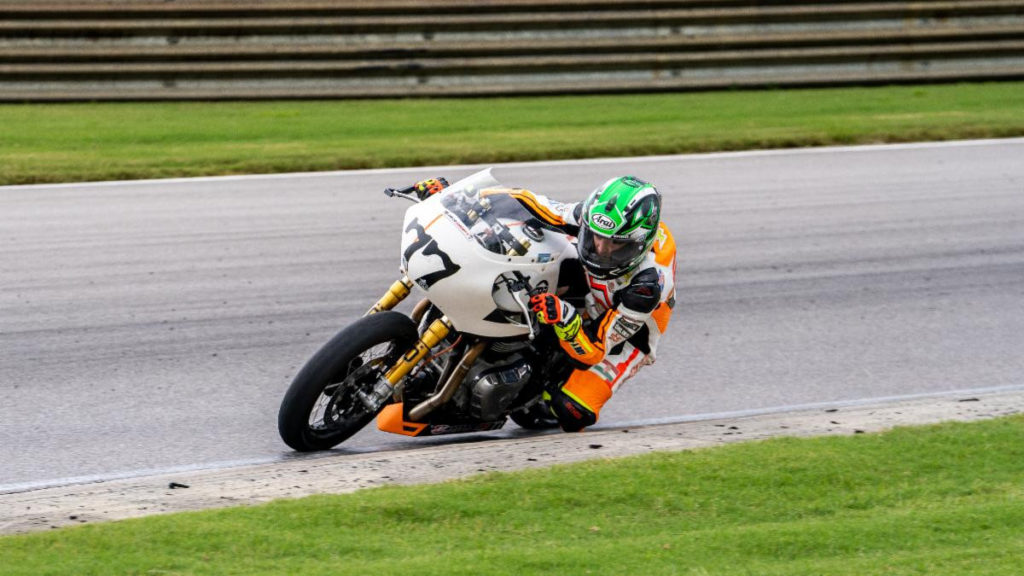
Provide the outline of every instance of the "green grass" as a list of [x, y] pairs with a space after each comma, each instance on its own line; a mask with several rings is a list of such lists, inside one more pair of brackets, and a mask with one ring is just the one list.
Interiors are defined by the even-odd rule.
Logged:
[[491, 474], [439, 485], [374, 489], [347, 495], [280, 501], [258, 507], [183, 514], [80, 527], [0, 539], [0, 574], [367, 574], [476, 575], [480, 574], [801, 575], [1019, 575], [1024, 567], [1024, 416], [983, 422], [900, 429], [885, 434], [807, 439], [782, 439], [703, 450], [597, 462], [509, 474]]
[[0, 184], [145, 178], [613, 156], [818, 145], [1017, 136], [1024, 135], [1024, 82], [843, 89], [734, 91], [680, 94], [474, 99], [218, 103], [133, 103], [38, 105], [0, 105]]

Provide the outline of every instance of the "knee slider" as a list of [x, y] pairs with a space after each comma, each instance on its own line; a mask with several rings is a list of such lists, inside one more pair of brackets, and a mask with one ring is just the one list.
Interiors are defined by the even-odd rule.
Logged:
[[575, 432], [592, 425], [597, 422], [597, 415], [590, 410], [561, 391], [557, 390], [551, 393], [548, 402], [562, 429], [567, 432]]

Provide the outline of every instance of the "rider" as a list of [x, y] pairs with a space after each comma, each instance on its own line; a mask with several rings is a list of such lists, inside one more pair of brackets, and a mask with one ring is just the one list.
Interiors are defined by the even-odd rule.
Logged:
[[[523, 189], [503, 189], [540, 220], [576, 238], [579, 261], [583, 268], [586, 285], [583, 312], [553, 293], [536, 294], [531, 299], [531, 308], [540, 322], [552, 326], [561, 346], [572, 360], [575, 368], [565, 382], [546, 391], [543, 396], [564, 431], [578, 431], [595, 423], [602, 407], [623, 382], [634, 375], [639, 368], [654, 361], [657, 344], [667, 327], [675, 302], [675, 244], [669, 229], [660, 221], [661, 195], [652, 184], [631, 176], [612, 179], [593, 191], [584, 202], [570, 204], [560, 203]], [[449, 184], [442, 177], [416, 183], [415, 190], [422, 199], [441, 190]]]

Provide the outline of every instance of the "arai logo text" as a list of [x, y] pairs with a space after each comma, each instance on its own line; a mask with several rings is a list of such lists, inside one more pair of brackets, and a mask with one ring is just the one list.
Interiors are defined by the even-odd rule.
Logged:
[[605, 215], [598, 213], [592, 214], [591, 221], [592, 223], [599, 228], [605, 230], [611, 230], [615, 228], [615, 222], [611, 219]]

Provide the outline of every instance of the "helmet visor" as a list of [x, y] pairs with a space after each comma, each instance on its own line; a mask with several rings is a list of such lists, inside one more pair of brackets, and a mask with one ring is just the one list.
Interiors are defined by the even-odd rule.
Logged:
[[578, 250], [582, 263], [592, 273], [597, 276], [608, 275], [614, 275], [624, 273], [638, 258], [643, 253], [644, 243], [642, 239], [632, 239], [612, 238], [599, 235], [593, 232], [588, 225], [581, 226], [578, 241]]

